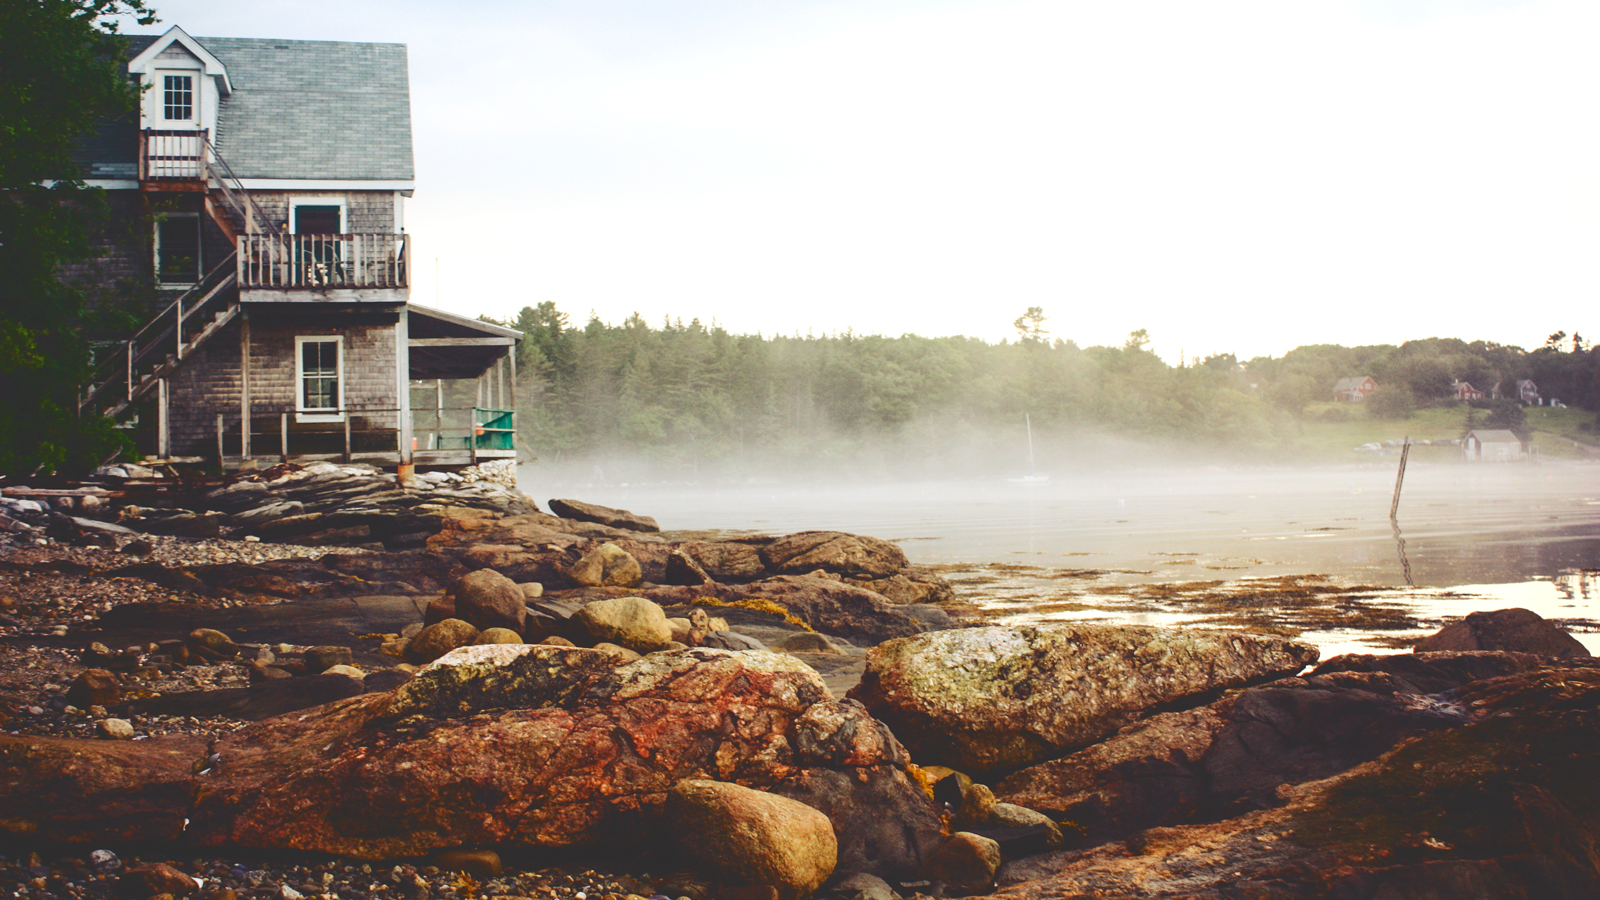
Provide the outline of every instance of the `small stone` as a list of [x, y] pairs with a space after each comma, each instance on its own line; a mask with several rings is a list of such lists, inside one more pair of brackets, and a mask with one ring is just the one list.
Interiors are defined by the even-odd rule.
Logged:
[[228, 635], [215, 629], [199, 628], [191, 632], [185, 639], [185, 645], [189, 652], [204, 659], [214, 661], [224, 661], [236, 658], [239, 653], [239, 648]]
[[569, 576], [581, 585], [632, 588], [638, 586], [642, 579], [642, 569], [638, 561], [630, 554], [616, 545], [608, 542], [589, 552], [570, 568]]
[[511, 629], [495, 627], [487, 629], [479, 634], [473, 643], [478, 645], [489, 644], [523, 644], [522, 636]]
[[289, 885], [281, 885], [277, 893], [278, 900], [303, 900], [304, 895]]
[[123, 866], [120, 860], [114, 852], [104, 849], [100, 849], [91, 852], [89, 856], [89, 862], [96, 872], [106, 874], [118, 871]]
[[987, 893], [1002, 860], [998, 843], [981, 835], [958, 831], [923, 864], [921, 875], [927, 879], [942, 882], [950, 889], [966, 894]]
[[132, 740], [135, 736], [134, 728], [128, 720], [117, 718], [108, 718], [100, 721], [97, 725], [97, 731], [103, 738], [111, 740]]
[[144, 539], [135, 539], [123, 545], [120, 549], [121, 553], [133, 556], [140, 557], [147, 556], [155, 551], [154, 545], [151, 541]]
[[257, 543], [261, 542], [261, 538], [256, 535], [246, 535], [243, 540], [249, 543]]
[[438, 851], [431, 859], [434, 866], [447, 871], [458, 871], [482, 877], [497, 877], [503, 873], [503, 864], [498, 854], [492, 850], [472, 850], [458, 849]]
[[641, 654], [625, 647], [606, 642], [596, 643], [592, 649], [606, 653], [623, 663], [631, 662], [641, 658]]
[[123, 897], [138, 900], [160, 894], [177, 897], [191, 895], [199, 888], [194, 878], [171, 866], [163, 863], [151, 863], [127, 867], [117, 882], [117, 893]]
[[543, 639], [540, 643], [544, 645], [570, 647], [574, 647], [577, 645], [567, 638], [553, 635]]
[[88, 709], [88, 713], [91, 717], [99, 719], [105, 718], [108, 714], [107, 708], [101, 705], [91, 705]]
[[446, 619], [424, 629], [408, 643], [406, 653], [408, 661], [419, 664], [430, 662], [459, 647], [470, 645], [479, 636], [479, 630], [467, 622], [457, 619]]
[[341, 664], [332, 666], [325, 670], [320, 674], [337, 675], [342, 675], [359, 680], [364, 679], [366, 674], [360, 669], [350, 665]]
[[573, 626], [582, 629], [592, 641], [614, 643], [642, 653], [655, 650], [673, 639], [672, 630], [661, 607], [648, 599], [635, 596], [589, 602], [570, 617]]
[[121, 701], [123, 694], [121, 682], [112, 672], [103, 669], [91, 668], [80, 673], [67, 691], [66, 698], [70, 703], [81, 708], [92, 706], [112, 706]]
[[821, 635], [813, 632], [799, 632], [784, 639], [780, 646], [781, 650], [792, 652], [831, 653], [836, 654], [840, 652], [834, 645]]
[[305, 652], [304, 657], [307, 674], [316, 674], [324, 672], [335, 666], [349, 666], [352, 661], [352, 654], [350, 648], [336, 645], [326, 645], [309, 648]]

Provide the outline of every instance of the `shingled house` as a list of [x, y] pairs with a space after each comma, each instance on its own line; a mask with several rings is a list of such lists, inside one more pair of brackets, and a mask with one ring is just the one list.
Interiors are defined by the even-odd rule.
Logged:
[[[409, 303], [414, 249], [403, 216], [414, 186], [406, 47], [395, 44], [192, 37], [176, 26], [159, 36], [128, 36], [128, 73], [146, 87], [137, 119], [109, 123], [81, 148], [79, 161], [90, 184], [104, 188], [115, 218], [128, 227], [113, 230], [91, 277], [149, 282], [159, 297], [149, 321], [126, 341], [100, 348], [96, 375], [81, 396], [82, 406], [140, 423], [141, 451], [158, 460], [219, 461], [230, 468], [255, 459], [317, 458], [450, 468], [517, 456], [510, 393], [518, 332]], [[471, 406], [445, 408], [443, 380], [476, 379], [477, 399]], [[412, 386], [427, 385], [414, 406]]]

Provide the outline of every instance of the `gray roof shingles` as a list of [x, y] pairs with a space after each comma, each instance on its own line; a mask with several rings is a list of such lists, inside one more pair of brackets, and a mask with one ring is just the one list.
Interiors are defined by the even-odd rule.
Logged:
[[[407, 49], [401, 44], [197, 37], [197, 41], [226, 65], [234, 93], [221, 101], [215, 141], [219, 151], [239, 178], [314, 180], [411, 181], [414, 177], [409, 95]], [[83, 145], [78, 156], [87, 177], [131, 177], [120, 172], [137, 161], [132, 122], [109, 122]], [[130, 57], [149, 45], [154, 36], [130, 36]]]

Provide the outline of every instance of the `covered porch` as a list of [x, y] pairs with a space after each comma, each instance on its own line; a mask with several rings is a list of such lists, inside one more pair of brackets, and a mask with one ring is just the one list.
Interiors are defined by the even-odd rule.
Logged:
[[[292, 361], [265, 368], [260, 335], [270, 321], [284, 322], [284, 307], [271, 303], [272, 319], [257, 318], [257, 350], [253, 353], [249, 317], [242, 326], [236, 360], [252, 361], [240, 371], [237, 403], [220, 398], [222, 411], [205, 417], [202, 447], [186, 446], [189, 455], [176, 456], [164, 451], [171, 445], [166, 381], [158, 385], [156, 408], [159, 450], [147, 463], [217, 464], [223, 469], [253, 468], [285, 461], [361, 462], [386, 467], [415, 466], [424, 469], [455, 469], [517, 457], [514, 350], [521, 332], [461, 316], [410, 304], [382, 311], [363, 306], [355, 313], [331, 304], [317, 308], [321, 316], [290, 316], [297, 330], [323, 332], [315, 339], [331, 342], [341, 332], [354, 342], [353, 326], [368, 328], [365, 346], [388, 345], [368, 352], [365, 365], [340, 344], [327, 377], [338, 408], [308, 413], [299, 397], [268, 388], [288, 376], [281, 369], [297, 365]], [[373, 327], [384, 328], [390, 335], [373, 336]], [[376, 369], [371, 361], [386, 358], [391, 361]], [[371, 389], [386, 382], [388, 390]]]

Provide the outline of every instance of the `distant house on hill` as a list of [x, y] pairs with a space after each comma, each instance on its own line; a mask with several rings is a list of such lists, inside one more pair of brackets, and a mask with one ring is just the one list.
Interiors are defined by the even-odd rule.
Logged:
[[1335, 401], [1354, 402], [1360, 402], [1377, 389], [1377, 383], [1369, 376], [1341, 377], [1334, 387], [1334, 397]]
[[1468, 382], [1458, 380], [1453, 382], [1451, 387], [1454, 395], [1457, 400], [1481, 400], [1486, 396], [1484, 392], [1475, 388]]
[[1519, 460], [1525, 456], [1520, 438], [1512, 431], [1501, 429], [1477, 429], [1469, 432], [1462, 442], [1463, 456], [1468, 461], [1499, 462], [1507, 462]]
[[1542, 405], [1542, 401], [1536, 385], [1531, 379], [1517, 379], [1513, 390], [1503, 392], [1501, 383], [1496, 383], [1491, 391], [1493, 399], [1515, 399], [1525, 405]]

